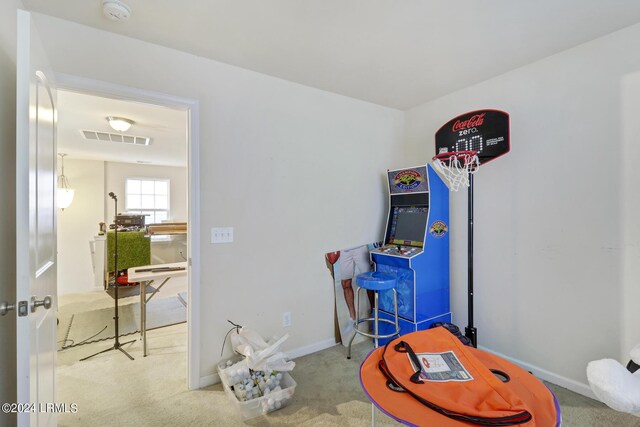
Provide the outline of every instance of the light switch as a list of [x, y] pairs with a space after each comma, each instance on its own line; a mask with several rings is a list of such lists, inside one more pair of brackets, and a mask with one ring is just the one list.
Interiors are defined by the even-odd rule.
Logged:
[[215, 227], [211, 229], [211, 244], [225, 243], [229, 243], [233, 242], [233, 227]]
[[223, 233], [223, 242], [226, 243], [230, 243], [234, 241], [233, 234], [234, 234], [234, 230], [233, 227], [225, 227]]

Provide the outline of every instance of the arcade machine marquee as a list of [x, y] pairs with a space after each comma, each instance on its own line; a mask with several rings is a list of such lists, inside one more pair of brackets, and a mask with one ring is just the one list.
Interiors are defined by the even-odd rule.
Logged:
[[[430, 165], [387, 171], [389, 191], [389, 211], [384, 241], [384, 245], [371, 251], [371, 256], [377, 271], [394, 275], [398, 280], [396, 288], [398, 300], [398, 311], [401, 334], [426, 329], [434, 322], [451, 322], [449, 288], [449, 190]], [[380, 318], [393, 319], [393, 291], [385, 291], [380, 294]], [[380, 334], [391, 333], [392, 326], [380, 322]]]

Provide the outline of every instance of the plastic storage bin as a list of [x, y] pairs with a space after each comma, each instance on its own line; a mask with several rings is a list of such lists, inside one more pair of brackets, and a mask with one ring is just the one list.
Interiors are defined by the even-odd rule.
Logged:
[[241, 361], [242, 357], [238, 356], [230, 359], [225, 359], [218, 364], [218, 372], [225, 391], [233, 405], [237, 407], [241, 415], [242, 419], [246, 420], [263, 415], [283, 407], [292, 399], [297, 385], [296, 383], [288, 372], [279, 372], [282, 376], [280, 383], [281, 390], [271, 392], [265, 395], [241, 402], [232, 389], [234, 385], [230, 383], [230, 378], [234, 377], [249, 375], [249, 370], [245, 365], [244, 367], [235, 365], [227, 368], [227, 360], [231, 360], [232, 364]]

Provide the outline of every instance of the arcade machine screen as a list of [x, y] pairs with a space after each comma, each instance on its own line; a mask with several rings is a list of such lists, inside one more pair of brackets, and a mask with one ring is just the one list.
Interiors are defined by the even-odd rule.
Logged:
[[428, 208], [424, 207], [399, 207], [397, 206], [393, 208], [391, 220], [391, 225], [389, 228], [389, 235], [386, 243], [389, 244], [410, 246], [417, 247], [424, 247], [424, 237], [428, 216]]

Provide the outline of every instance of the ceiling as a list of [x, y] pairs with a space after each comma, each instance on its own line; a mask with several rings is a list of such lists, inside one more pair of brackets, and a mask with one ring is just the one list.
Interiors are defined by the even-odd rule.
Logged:
[[[132, 10], [129, 22], [112, 22], [102, 15], [102, 0], [21, 0], [27, 9], [161, 45], [331, 92], [393, 108], [405, 110], [633, 24], [640, 22], [640, 0], [548, 0], [526, 1], [502, 0], [307, 0], [125, 0]], [[164, 108], [61, 91], [59, 98], [59, 151], [68, 153], [70, 157], [186, 166], [186, 113]], [[109, 115], [125, 116], [137, 122], [128, 133], [154, 139], [149, 147], [82, 140], [80, 129], [109, 131], [105, 118]]]
[[640, 22], [640, 0], [538, 0], [534, 1], [498, 0], [293, 0], [124, 0], [131, 8], [131, 19], [126, 22], [111, 22], [102, 15], [102, 0], [21, 0], [27, 9], [173, 48], [302, 84], [378, 104], [404, 110], [633, 24]]
[[[152, 164], [157, 165], [187, 167], [187, 112], [159, 106], [77, 93], [59, 89], [57, 93], [58, 109], [58, 152], [67, 154], [71, 158], [119, 162]], [[122, 134], [150, 138], [151, 142], [148, 146], [92, 139], [85, 139], [82, 130], [120, 134], [112, 129], [106, 120], [106, 116], [115, 116], [124, 117], [134, 121], [130, 129]]]

